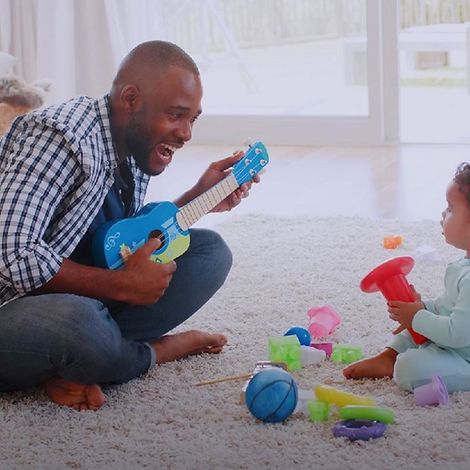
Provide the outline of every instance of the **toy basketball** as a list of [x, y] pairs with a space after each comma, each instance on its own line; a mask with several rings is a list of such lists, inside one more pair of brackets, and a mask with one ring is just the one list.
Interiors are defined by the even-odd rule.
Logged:
[[298, 389], [294, 380], [290, 374], [282, 369], [268, 369], [257, 373], [250, 381], [247, 387], [245, 395], [245, 402], [249, 410], [256, 418], [266, 422], [279, 422], [288, 418], [293, 412], [296, 407], [298, 398]]

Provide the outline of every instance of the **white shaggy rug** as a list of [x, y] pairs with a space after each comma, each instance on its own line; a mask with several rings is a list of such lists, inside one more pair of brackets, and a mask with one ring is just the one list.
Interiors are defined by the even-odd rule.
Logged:
[[[339, 469], [355, 468], [398, 469], [470, 468], [470, 392], [452, 395], [449, 407], [420, 407], [415, 404], [413, 395], [399, 390], [390, 380], [348, 382], [334, 386], [349, 392], [373, 396], [378, 405], [394, 409], [396, 422], [388, 427], [383, 438], [367, 442], [332, 437], [331, 428], [337, 417], [325, 423], [312, 423], [303, 414], [295, 414], [283, 423], [267, 424], [257, 421], [238, 400], [243, 381], [193, 387], [197, 382], [251, 371], [257, 360], [266, 359], [267, 340], [270, 335], [281, 335], [292, 325], [307, 326], [307, 309], [329, 303], [341, 314], [342, 322], [332, 337], [332, 341], [362, 345], [366, 355], [377, 353], [388, 340], [394, 324], [388, 319], [382, 294], [363, 294], [358, 287], [361, 278], [372, 268], [389, 257], [410, 254], [423, 245], [435, 248], [441, 260], [419, 258], [408, 278], [426, 298], [441, 293], [446, 262], [461, 256], [460, 252], [445, 245], [437, 221], [405, 223], [342, 217], [301, 219], [282, 219], [245, 216], [218, 227], [234, 252], [234, 267], [225, 285], [215, 298], [184, 326], [223, 332], [229, 336], [229, 346], [219, 356], [205, 355], [158, 367], [146, 376], [124, 385], [105, 389], [109, 402], [98, 412], [77, 412], [51, 404], [41, 391], [0, 395], [0, 468], [53, 469], [128, 469], [151, 468], [191, 469], [314, 468]], [[326, 361], [292, 373], [300, 388], [306, 389], [329, 379], [341, 380], [341, 365]], [[400, 233], [405, 239], [404, 247], [386, 251], [381, 245], [384, 234]]]

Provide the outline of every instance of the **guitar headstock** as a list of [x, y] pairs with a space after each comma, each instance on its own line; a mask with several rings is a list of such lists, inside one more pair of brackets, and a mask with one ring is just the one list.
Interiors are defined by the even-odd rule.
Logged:
[[244, 157], [235, 164], [232, 172], [236, 179], [239, 185], [249, 181], [267, 165], [269, 161], [269, 156], [266, 147], [261, 142], [253, 143], [246, 152]]

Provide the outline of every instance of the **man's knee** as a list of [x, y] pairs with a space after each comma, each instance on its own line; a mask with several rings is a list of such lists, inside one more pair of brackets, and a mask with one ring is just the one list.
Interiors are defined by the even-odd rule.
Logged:
[[214, 237], [215, 255], [215, 260], [217, 264], [217, 272], [219, 276], [223, 279], [222, 284], [229, 272], [231, 268], [233, 262], [233, 258], [232, 253], [229, 247], [221, 236], [217, 233], [213, 232]]
[[221, 235], [214, 231], [206, 229], [197, 229], [192, 232], [192, 249], [206, 260], [205, 263], [204, 271], [211, 276], [212, 280], [215, 284], [222, 285], [226, 278], [231, 268], [233, 260], [232, 253], [229, 247], [221, 236]]

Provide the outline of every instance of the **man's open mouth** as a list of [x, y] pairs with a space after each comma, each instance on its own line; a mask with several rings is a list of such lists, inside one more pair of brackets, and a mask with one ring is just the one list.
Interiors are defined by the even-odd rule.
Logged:
[[178, 148], [178, 147], [167, 144], [161, 144], [157, 147], [157, 151], [159, 155], [163, 161], [170, 162], [174, 153]]

